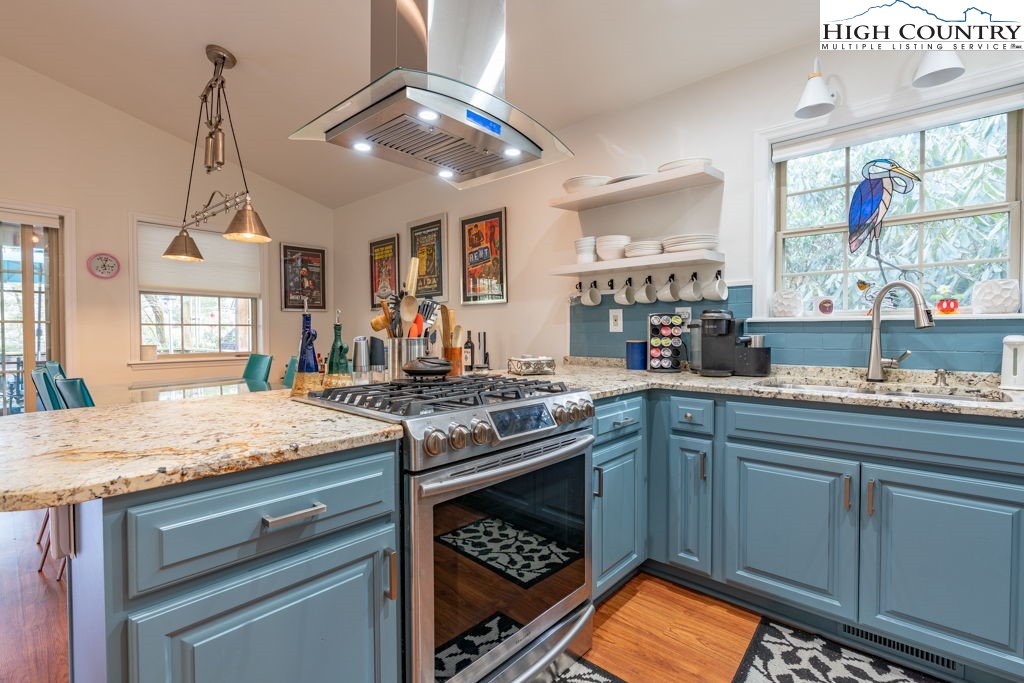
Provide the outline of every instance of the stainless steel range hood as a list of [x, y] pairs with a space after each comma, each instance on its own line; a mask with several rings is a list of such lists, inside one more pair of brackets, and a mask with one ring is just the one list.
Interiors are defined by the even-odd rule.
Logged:
[[505, 0], [371, 0], [371, 83], [295, 132], [289, 139], [324, 141], [437, 175], [461, 189], [572, 157], [572, 153], [552, 132], [504, 99], [505, 47]]

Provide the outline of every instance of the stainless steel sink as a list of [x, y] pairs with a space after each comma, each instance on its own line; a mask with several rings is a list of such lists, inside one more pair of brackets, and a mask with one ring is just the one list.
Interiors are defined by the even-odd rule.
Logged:
[[880, 396], [921, 399], [932, 401], [962, 401], [980, 403], [1009, 402], [1013, 401], [1013, 397], [999, 390], [964, 387], [947, 387], [941, 389], [932, 385], [871, 383], [865, 382], [849, 382], [837, 380], [800, 380], [789, 378], [773, 378], [756, 383], [759, 386], [812, 393], [838, 393], [851, 395]]

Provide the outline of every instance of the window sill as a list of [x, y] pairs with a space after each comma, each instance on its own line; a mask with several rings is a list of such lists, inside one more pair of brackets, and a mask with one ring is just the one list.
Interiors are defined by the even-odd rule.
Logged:
[[[794, 317], [752, 317], [745, 321], [749, 323], [784, 323], [825, 322], [863, 322], [870, 323], [871, 316], [867, 314], [860, 315], [810, 315]], [[988, 314], [973, 314], [969, 313], [946, 315], [935, 313], [934, 318], [937, 323], [946, 320], [1024, 320], [1024, 313]], [[882, 313], [882, 320], [903, 320], [910, 321], [914, 319], [912, 313], [902, 313], [890, 314]]]
[[233, 366], [239, 364], [245, 364], [250, 354], [239, 355], [189, 358], [178, 357], [159, 359], [150, 361], [132, 360], [127, 363], [129, 368], [141, 370], [147, 370], [171, 367], [206, 367], [222, 365], [227, 366]]

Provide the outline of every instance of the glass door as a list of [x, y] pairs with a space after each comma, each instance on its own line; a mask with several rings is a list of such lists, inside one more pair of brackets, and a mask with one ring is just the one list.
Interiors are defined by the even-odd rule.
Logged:
[[25, 223], [0, 221], [0, 394], [0, 414], [6, 415], [36, 410], [35, 392], [29, 374], [33, 368], [48, 360], [60, 360], [57, 342], [59, 329], [58, 280], [59, 239], [57, 229]]

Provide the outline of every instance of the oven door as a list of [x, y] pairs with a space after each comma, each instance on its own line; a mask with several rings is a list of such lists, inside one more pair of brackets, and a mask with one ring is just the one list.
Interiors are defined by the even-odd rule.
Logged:
[[588, 432], [577, 432], [406, 478], [408, 572], [409, 599], [406, 637], [409, 679], [415, 683], [476, 681], [591, 598], [590, 478], [593, 436]]

